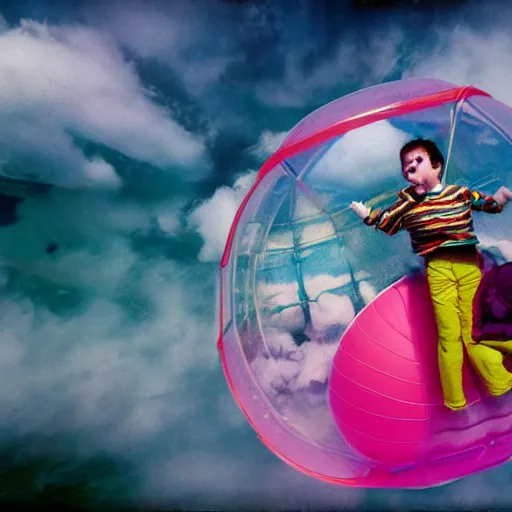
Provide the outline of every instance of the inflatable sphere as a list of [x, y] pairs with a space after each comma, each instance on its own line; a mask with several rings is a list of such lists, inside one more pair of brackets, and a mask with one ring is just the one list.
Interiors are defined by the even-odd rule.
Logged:
[[[512, 110], [483, 91], [438, 80], [413, 78], [373, 86], [340, 98], [311, 113], [289, 132], [281, 146], [264, 164], [235, 217], [220, 264], [219, 281], [219, 353], [225, 376], [235, 399], [264, 444], [289, 465], [320, 480], [348, 486], [420, 488], [443, 484], [506, 462], [512, 455], [512, 392], [498, 398], [490, 396], [467, 360], [464, 367], [464, 384], [470, 407], [455, 412], [444, 407], [437, 363], [437, 331], [421, 258], [414, 255], [406, 231], [391, 237], [365, 225], [349, 206], [353, 200], [375, 207], [387, 207], [406, 184], [401, 174], [399, 152], [405, 142], [420, 137], [434, 140], [445, 156], [445, 183], [464, 185], [492, 195], [501, 185], [512, 186]], [[474, 214], [474, 223], [485, 262], [500, 263], [512, 260], [512, 205], [498, 215]]]

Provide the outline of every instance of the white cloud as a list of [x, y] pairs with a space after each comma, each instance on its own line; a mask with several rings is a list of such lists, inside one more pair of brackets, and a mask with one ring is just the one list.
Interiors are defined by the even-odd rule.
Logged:
[[84, 170], [86, 179], [89, 182], [97, 184], [103, 188], [116, 188], [121, 185], [121, 180], [115, 173], [115, 171], [112, 166], [108, 164], [103, 160], [99, 158], [94, 158], [87, 162]]
[[[300, 302], [297, 282], [280, 284], [272, 283], [259, 282], [255, 291], [259, 307], [272, 313], [264, 319], [264, 324], [276, 328], [291, 332], [304, 328], [304, 316], [300, 305], [296, 305]], [[286, 307], [292, 304], [292, 307]]]
[[277, 151], [282, 143], [285, 139], [288, 133], [287, 131], [279, 132], [272, 132], [265, 129], [261, 135], [256, 146], [253, 151], [256, 156], [262, 160], [267, 158]]
[[[320, 415], [332, 426], [332, 417], [330, 417], [325, 394], [318, 393], [317, 389], [318, 385], [326, 386], [335, 353], [338, 349], [338, 343], [318, 343], [313, 340], [308, 341], [293, 349], [287, 344], [284, 351], [277, 352], [273, 333], [269, 332], [265, 337], [266, 342], [271, 348], [271, 358], [260, 354], [252, 360], [250, 364], [251, 372], [261, 388], [267, 395], [276, 409], [291, 418], [298, 414], [302, 419], [296, 418], [302, 428], [314, 428], [314, 425], [320, 426]], [[319, 440], [323, 427], [309, 434], [310, 439]], [[306, 403], [312, 409], [304, 411], [300, 411]], [[282, 334], [278, 334], [278, 339], [282, 342], [283, 338]]]
[[316, 332], [321, 332], [336, 324], [348, 325], [355, 316], [355, 309], [349, 297], [345, 295], [341, 296], [333, 293], [324, 293], [319, 297], [318, 301], [310, 305], [312, 326]]
[[[53, 189], [43, 194], [29, 195], [19, 206], [20, 220], [0, 230], [0, 260], [17, 268], [18, 275], [13, 277], [5, 266], [0, 267], [0, 322], [3, 328], [0, 343], [1, 367], [8, 382], [0, 393], [0, 426], [14, 429], [20, 434], [36, 432], [42, 435], [63, 431], [72, 432], [84, 440], [83, 449], [90, 452], [99, 447], [125, 452], [128, 447], [146, 447], [150, 439], [162, 437], [187, 418], [196, 416], [203, 402], [202, 394], [192, 399], [190, 393], [196, 383], [195, 370], [207, 375], [218, 363], [214, 341], [216, 333], [213, 305], [214, 276], [206, 266], [184, 267], [164, 259], [146, 261], [134, 251], [130, 238], [132, 231], [151, 229], [151, 220], [166, 212], [169, 227], [173, 210], [178, 216], [184, 196], [178, 202], [149, 207], [126, 200], [122, 203], [91, 192], [69, 192]], [[69, 302], [71, 310], [57, 314], [43, 304], [48, 293], [62, 304]], [[73, 307], [73, 299], [78, 290], [83, 301], [79, 308]], [[47, 254], [45, 250], [49, 242], [58, 244], [55, 253]]]
[[20, 177], [26, 176], [28, 171], [37, 172], [41, 180], [65, 186], [81, 186], [95, 184], [112, 187], [118, 185], [118, 179], [110, 165], [98, 158], [89, 160], [75, 145], [70, 133], [109, 147], [128, 156], [164, 168], [178, 165], [199, 166], [203, 157], [203, 143], [175, 122], [167, 111], [153, 103], [140, 82], [132, 65], [124, 60], [110, 37], [88, 28], [71, 26], [51, 27], [31, 21], [23, 21], [19, 27], [0, 33], [0, 112], [2, 119], [0, 126], [0, 156], [3, 164], [19, 158], [22, 163]]
[[[86, 10], [92, 23], [109, 31], [124, 45], [143, 58], [154, 58], [167, 65], [180, 77], [189, 93], [197, 97], [216, 87], [231, 65], [246, 61], [246, 45], [250, 38], [233, 29], [238, 23], [245, 23], [244, 30], [253, 30], [262, 36], [269, 12], [281, 23], [286, 23], [279, 8], [252, 6], [238, 11], [238, 16], [228, 3], [218, 2], [201, 2], [196, 5], [184, 1], [165, 5], [165, 9], [152, 3], [130, 2], [130, 8], [126, 8], [126, 2], [117, 1], [97, 8], [91, 7]], [[362, 76], [366, 85], [380, 82], [394, 67], [399, 57], [398, 46], [403, 39], [402, 31], [390, 25], [375, 27], [369, 37], [361, 38], [359, 31], [355, 31], [339, 43], [332, 58], [316, 60], [313, 66], [304, 67], [305, 51], [311, 50], [311, 46], [298, 44], [293, 36], [287, 41], [288, 28], [280, 28], [285, 35], [276, 50], [284, 56], [284, 78], [280, 81], [270, 78], [256, 85], [256, 96], [261, 102], [276, 107], [301, 107], [309, 103], [317, 103], [318, 95], [327, 92], [339, 83], [339, 76], [346, 80], [360, 80]], [[192, 57], [195, 65], [189, 65]]]
[[509, 86], [512, 79], [512, 63], [502, 57], [512, 52], [512, 37], [508, 31], [500, 30], [488, 30], [476, 31], [467, 26], [460, 25], [450, 32], [439, 29], [437, 35], [440, 42], [435, 50], [423, 55], [414, 66], [406, 72], [403, 76], [430, 77], [443, 79], [459, 85], [473, 85], [483, 89], [499, 100], [512, 105], [512, 93]]
[[[215, 11], [211, 11], [212, 3], [206, 2], [199, 6], [180, 2], [166, 3], [164, 9], [148, 2], [131, 2], [130, 7], [126, 8], [126, 1], [105, 3], [98, 9], [91, 6], [87, 9], [89, 17], [92, 22], [112, 34], [120, 43], [129, 48], [142, 58], [153, 58], [170, 67], [179, 75], [189, 93], [196, 95], [203, 93], [208, 87], [216, 85], [229, 64], [237, 58], [238, 50], [229, 31], [218, 30], [223, 24], [222, 4], [215, 4]], [[215, 17], [216, 23], [211, 22]]]
[[362, 281], [359, 285], [359, 291], [362, 297], [366, 304], [367, 304], [373, 300], [377, 295], [376, 291], [372, 285], [366, 281]]
[[394, 127], [388, 121], [382, 120], [348, 132], [332, 145], [309, 173], [310, 178], [320, 182], [324, 181], [335, 182], [344, 187], [351, 187], [357, 190], [364, 190], [370, 180], [383, 180], [387, 178], [396, 176], [400, 179], [400, 170], [399, 151], [401, 147], [409, 138], [408, 134]]
[[[301, 358], [301, 354], [297, 350], [297, 345], [290, 333], [278, 328], [282, 326], [273, 327], [275, 326], [268, 327], [265, 319], [262, 326], [264, 333], [266, 345], [272, 355], [291, 359], [291, 360], [296, 361]], [[301, 324], [298, 329], [304, 326]], [[288, 323], [285, 327], [289, 327]]]
[[326, 383], [328, 378], [333, 359], [338, 347], [336, 344], [316, 344], [313, 342], [303, 345], [305, 348], [305, 357], [302, 364], [297, 378], [294, 383], [292, 390], [296, 390], [306, 388], [313, 382]]
[[164, 232], [169, 235], [177, 234], [180, 230], [180, 222], [179, 218], [181, 210], [184, 205], [181, 201], [174, 201], [171, 203], [165, 202], [155, 208], [155, 215], [158, 223], [158, 227]]
[[[96, 299], [87, 306], [64, 318], [25, 298], [8, 298], [3, 288], [2, 315], [2, 336], [0, 343], [1, 364], [7, 384], [0, 393], [0, 426], [15, 427], [21, 433], [38, 432], [42, 434], [71, 429], [87, 440], [88, 447], [98, 445], [121, 449], [135, 441], [144, 443], [148, 437], [163, 434], [173, 424], [192, 414], [201, 398], [196, 401], [185, 391], [190, 385], [191, 369], [212, 369], [217, 363], [214, 343], [204, 347], [204, 340], [216, 336], [209, 315], [193, 313], [196, 299], [203, 286], [211, 286], [211, 281], [199, 268], [191, 274], [171, 262], [161, 262], [145, 269], [141, 282], [131, 281], [139, 296], [148, 299], [149, 308], [142, 322], [134, 322], [121, 307], [110, 300]], [[11, 415], [13, 407], [18, 411], [16, 416]], [[43, 399], [44, 408], [36, 406]], [[197, 280], [191, 281], [190, 276], [195, 274]]]
[[214, 261], [220, 259], [225, 246], [231, 225], [235, 217], [236, 212], [240, 204], [255, 180], [256, 172], [250, 172], [241, 176], [237, 179], [232, 187], [223, 186], [216, 190], [211, 198], [196, 207], [189, 217], [189, 222], [192, 227], [196, 228], [203, 238], [204, 242], [199, 255], [200, 261]]
[[[312, 326], [305, 326], [303, 313], [300, 306], [286, 307], [299, 301], [297, 283], [283, 284], [259, 284], [256, 303], [260, 310], [260, 320], [265, 340], [264, 346], [270, 351], [270, 358], [263, 352], [252, 362], [251, 368], [263, 389], [272, 397], [279, 395], [283, 388], [292, 393], [309, 389], [312, 383], [326, 384], [333, 358], [338, 346], [337, 337], [327, 336], [329, 343], [320, 342], [333, 326], [346, 326], [352, 321], [355, 315], [354, 307], [348, 294], [339, 295], [326, 291], [350, 282], [350, 276], [346, 274], [335, 277], [322, 274], [305, 280], [304, 285], [311, 300], [308, 305]], [[303, 329], [312, 339], [298, 346], [290, 334]], [[284, 309], [268, 316], [264, 311], [277, 309], [281, 305]], [[309, 398], [312, 402], [322, 401], [313, 392]]]

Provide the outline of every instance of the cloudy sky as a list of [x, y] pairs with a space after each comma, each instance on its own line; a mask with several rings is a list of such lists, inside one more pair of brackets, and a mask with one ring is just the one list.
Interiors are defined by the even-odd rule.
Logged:
[[[5, 205], [0, 212], [0, 368], [0, 429], [3, 450], [2, 480], [15, 468], [37, 461], [33, 476], [23, 483], [33, 494], [48, 486], [86, 481], [95, 501], [197, 509], [282, 508], [432, 509], [512, 506], [509, 467], [502, 467], [441, 488], [419, 491], [375, 491], [334, 487], [306, 477], [281, 462], [261, 444], [236, 405], [226, 385], [216, 351], [215, 287], [218, 264], [234, 214], [265, 159], [277, 148], [291, 128], [315, 108], [359, 88], [407, 76], [433, 77], [479, 87], [512, 106], [512, 36], [509, 29], [512, 11], [504, 2], [487, 2], [484, 14], [480, 2], [457, 2], [453, 8], [352, 9], [351, 3], [307, 0], [235, 2], [216, 0], [59, 2], [24, 0], [0, 9], [0, 176]], [[355, 151], [362, 140], [355, 133], [352, 142]], [[374, 126], [375, 138], [388, 133]], [[19, 180], [44, 186], [22, 186]], [[22, 199], [13, 208], [12, 196]]]

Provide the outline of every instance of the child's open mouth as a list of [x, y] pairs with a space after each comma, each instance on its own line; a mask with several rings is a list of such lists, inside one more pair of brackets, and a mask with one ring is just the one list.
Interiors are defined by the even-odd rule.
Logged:
[[424, 184], [420, 183], [413, 183], [414, 190], [419, 194], [423, 194], [427, 192], [428, 191], [426, 186]]

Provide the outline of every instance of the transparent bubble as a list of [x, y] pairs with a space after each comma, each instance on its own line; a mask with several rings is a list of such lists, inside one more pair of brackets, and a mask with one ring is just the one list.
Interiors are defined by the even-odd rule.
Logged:
[[[445, 183], [467, 185], [490, 195], [501, 185], [511, 185], [512, 145], [512, 110], [478, 90], [432, 79], [408, 79], [364, 89], [319, 108], [292, 129], [277, 152], [267, 161], [237, 214], [220, 268], [220, 354], [225, 374], [236, 400], [264, 443], [288, 464], [312, 476], [332, 483], [380, 487], [427, 487], [449, 481], [506, 461], [512, 454], [512, 397], [486, 400], [475, 383], [476, 406], [450, 416], [443, 409], [436, 367], [435, 333], [426, 319], [425, 336], [405, 359], [395, 359], [381, 370], [390, 377], [381, 381], [375, 372], [375, 386], [355, 401], [354, 386], [361, 388], [357, 373], [343, 376], [336, 384], [335, 403], [329, 391], [334, 358], [343, 352], [343, 336], [363, 314], [369, 315], [368, 305], [382, 304], [382, 294], [403, 281], [404, 276], [413, 276], [408, 293], [423, 293], [414, 276], [421, 275], [422, 260], [413, 254], [407, 232], [391, 237], [365, 226], [348, 205], [355, 200], [374, 207], [387, 207], [405, 185], [400, 169], [399, 150], [406, 141], [418, 137], [433, 139], [446, 158]], [[475, 228], [483, 249], [501, 263], [512, 258], [510, 230], [512, 207], [498, 215], [475, 215]], [[423, 391], [416, 410], [379, 410], [377, 396], [386, 392], [400, 376], [407, 359], [415, 375], [401, 400], [406, 403], [413, 384]], [[362, 336], [345, 338], [360, 359], [359, 363], [375, 369], [382, 352]], [[378, 437], [398, 452], [408, 443], [404, 458], [380, 458], [368, 447]], [[368, 415], [358, 423], [362, 432], [334, 420], [339, 407], [355, 416], [364, 410]], [[382, 314], [381, 322], [401, 313], [400, 307]], [[387, 437], [375, 430], [378, 424], [392, 432]], [[382, 338], [384, 348], [398, 341]], [[414, 421], [418, 424], [411, 430], [403, 427]]]

